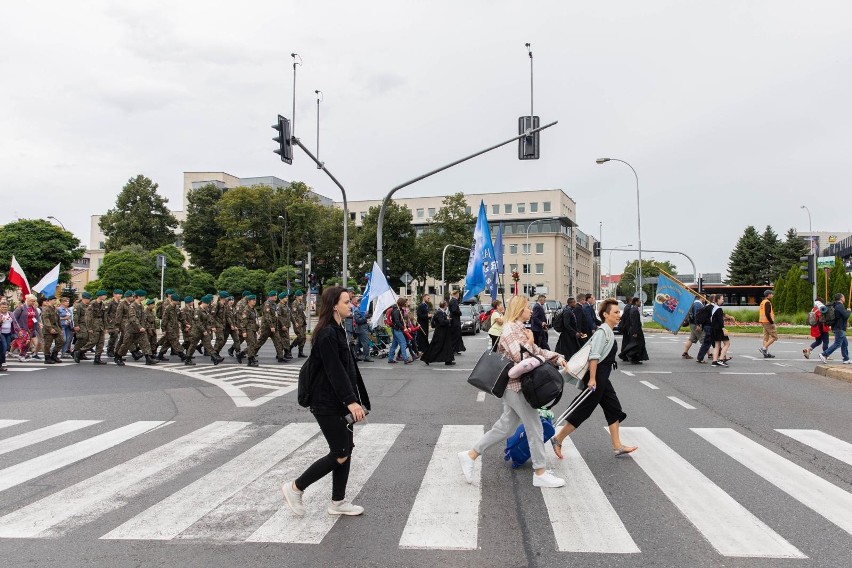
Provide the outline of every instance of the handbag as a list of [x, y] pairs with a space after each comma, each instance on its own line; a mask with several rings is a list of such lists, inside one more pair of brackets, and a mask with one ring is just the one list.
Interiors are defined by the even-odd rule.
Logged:
[[509, 380], [509, 370], [515, 363], [497, 352], [497, 343], [493, 348], [487, 350], [482, 354], [468, 377], [467, 382], [477, 388], [493, 395], [499, 398], [503, 396]]
[[585, 343], [581, 349], [572, 355], [568, 362], [568, 368], [566, 380], [572, 384], [582, 381], [588, 372], [589, 366], [589, 358], [591, 351], [591, 339]]

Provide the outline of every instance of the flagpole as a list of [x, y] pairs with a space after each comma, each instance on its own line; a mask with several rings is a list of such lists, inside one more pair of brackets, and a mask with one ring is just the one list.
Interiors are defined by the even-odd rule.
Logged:
[[653, 265], [657, 267], [660, 273], [664, 275], [672, 281], [677, 284], [685, 290], [704, 300], [710, 304], [710, 300], [699, 292], [695, 291], [688, 287], [683, 283], [676, 278], [659, 267], [660, 265], [654, 261], [651, 261]]

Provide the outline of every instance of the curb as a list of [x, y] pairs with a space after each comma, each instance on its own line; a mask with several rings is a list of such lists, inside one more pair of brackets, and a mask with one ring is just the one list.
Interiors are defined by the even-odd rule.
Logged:
[[[790, 339], [813, 340], [813, 338], [809, 335], [787, 334], [779, 334], [779, 340], [784, 339]], [[734, 332], [727, 335], [730, 337], [748, 337], [762, 339], [762, 333], [742, 333]], [[670, 331], [657, 329], [643, 329], [644, 333], [655, 334], [671, 334]], [[686, 336], [690, 335], [688, 331], [681, 331], [678, 335], [684, 334]]]
[[852, 369], [839, 368], [839, 366], [827, 365], [817, 365], [814, 370], [815, 374], [852, 383]]

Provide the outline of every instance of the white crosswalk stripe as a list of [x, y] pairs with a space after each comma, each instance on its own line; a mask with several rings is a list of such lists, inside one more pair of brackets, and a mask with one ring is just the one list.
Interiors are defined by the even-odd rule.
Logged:
[[[214, 422], [178, 437], [163, 429], [164, 442], [121, 463], [17, 508], [13, 505], [0, 518], [0, 538], [46, 538], [62, 536], [94, 524], [83, 533], [107, 540], [167, 540], [186, 539], [227, 543], [254, 542], [320, 544], [327, 539], [339, 517], [326, 514], [332, 476], [319, 480], [305, 495], [306, 516], [295, 517], [282, 499], [280, 485], [293, 479], [329, 449], [315, 422], [292, 423], [285, 426], [255, 425], [249, 422]], [[624, 442], [641, 446], [622, 464], [647, 477], [717, 552], [725, 557], [806, 558], [805, 554], [752, 513], [647, 428], [625, 427], [620, 430]], [[480, 425], [443, 425], [423, 474], [408, 480], [419, 487], [407, 515], [400, 520], [399, 549], [472, 550], [487, 546], [493, 535], [480, 532], [494, 499], [505, 499], [506, 486], [482, 486], [481, 460], [477, 460], [473, 484], [465, 483], [455, 454], [472, 446], [485, 429]], [[568, 481], [564, 488], [538, 490], [529, 485], [529, 467], [517, 472], [525, 481], [516, 489], [524, 501], [542, 500], [556, 551], [602, 554], [642, 554], [617, 509], [620, 503], [605, 492], [598, 481], [600, 461], [587, 462], [569, 438], [563, 442], [564, 460], [554, 461], [554, 473]], [[734, 459], [759, 476], [766, 486], [775, 485], [847, 532], [852, 531], [852, 495], [729, 428], [692, 428], [693, 432], [721, 451], [710, 459]], [[112, 446], [173, 422], [151, 421], [128, 424], [0, 470], [0, 489], [9, 489], [91, 457]], [[356, 445], [346, 496], [357, 503], [360, 490], [369, 482], [381, 484], [388, 467], [386, 458], [404, 429], [404, 424], [368, 424], [356, 428]], [[0, 454], [37, 450], [37, 443], [64, 435], [107, 424], [96, 420], [68, 420], [0, 438]], [[784, 435], [849, 465], [850, 443], [816, 430], [778, 429]], [[26, 420], [0, 420], [0, 427], [26, 428]], [[50, 488], [52, 478], [33, 482]], [[133, 509], [132, 503], [145, 500], [145, 508]], [[186, 480], [173, 488], [174, 480]]]

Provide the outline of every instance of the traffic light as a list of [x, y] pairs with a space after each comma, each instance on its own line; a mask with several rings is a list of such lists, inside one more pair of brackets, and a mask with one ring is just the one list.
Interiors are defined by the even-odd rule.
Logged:
[[280, 155], [282, 161], [288, 164], [292, 164], [293, 154], [291, 139], [291, 129], [289, 119], [278, 115], [278, 119], [277, 124], [271, 126], [276, 130], [277, 136], [272, 139], [279, 144], [279, 149], [275, 150], [275, 153]]
[[314, 273], [310, 273], [308, 279], [309, 284], [312, 288], [316, 286], [318, 281], [317, 279], [317, 275]]
[[596, 257], [600, 257], [601, 255], [601, 244], [598, 242], [594, 242], [593, 245], [593, 256]]
[[304, 261], [295, 261], [294, 264], [296, 267], [296, 277], [293, 281], [297, 284], [303, 284], [305, 280], [304, 279]]
[[[540, 132], [536, 132], [529, 136], [525, 136], [519, 139], [518, 158], [522, 160], [539, 159], [540, 155]], [[518, 134], [524, 134], [526, 131], [538, 128], [540, 123], [538, 116], [528, 117], [530, 116], [521, 116], [518, 120]]]
[[814, 259], [814, 254], [800, 257], [800, 262], [805, 262], [807, 265], [800, 265], [800, 269], [804, 272], [800, 276], [801, 279], [805, 280], [812, 285], [816, 283], [816, 275]]

